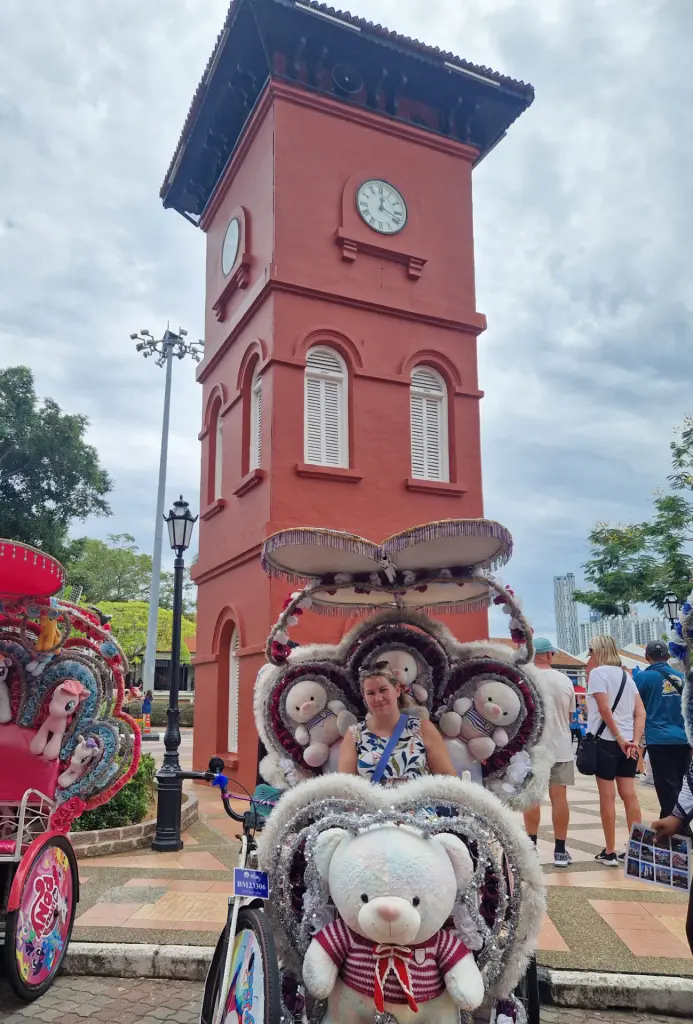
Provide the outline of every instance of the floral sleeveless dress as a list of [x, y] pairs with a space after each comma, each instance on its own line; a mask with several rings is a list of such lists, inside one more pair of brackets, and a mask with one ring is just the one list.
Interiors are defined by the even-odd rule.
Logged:
[[[381, 784], [390, 785], [412, 780], [428, 773], [426, 748], [422, 737], [420, 721], [416, 718], [409, 717], [382, 777]], [[364, 721], [350, 727], [357, 749], [357, 774], [369, 780], [375, 771], [388, 740], [368, 730]]]

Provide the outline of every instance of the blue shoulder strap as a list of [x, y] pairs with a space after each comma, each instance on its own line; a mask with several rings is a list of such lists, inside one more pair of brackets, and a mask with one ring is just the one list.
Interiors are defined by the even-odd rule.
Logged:
[[409, 717], [407, 714], [403, 713], [400, 717], [383, 751], [376, 767], [370, 779], [371, 783], [375, 785], [379, 784], [389, 763], [391, 757], [403, 732]]

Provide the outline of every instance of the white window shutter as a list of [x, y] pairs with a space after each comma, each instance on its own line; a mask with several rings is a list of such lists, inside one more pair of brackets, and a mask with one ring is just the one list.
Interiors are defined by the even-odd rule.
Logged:
[[305, 439], [305, 462], [313, 464], [322, 464], [322, 430], [323, 424], [322, 401], [322, 381], [307, 376], [305, 383], [305, 418], [306, 422]]
[[251, 393], [250, 428], [250, 453], [249, 466], [251, 470], [260, 468], [262, 459], [262, 378], [257, 374], [252, 382]]
[[436, 481], [449, 481], [449, 464], [447, 430], [447, 391], [444, 380], [437, 371], [427, 367], [417, 367], [412, 374], [410, 403], [411, 413], [411, 444], [412, 478]]
[[312, 464], [347, 468], [349, 464], [348, 445], [347, 373], [345, 364], [338, 354], [327, 348], [314, 348], [308, 353], [306, 365], [304, 398], [305, 404], [305, 433], [304, 456], [306, 463]]
[[229, 695], [228, 718], [228, 753], [238, 753], [238, 731], [239, 697], [240, 661], [238, 656], [239, 644], [239, 637], [238, 630], [234, 628], [229, 647]]
[[425, 453], [426, 449], [425, 428], [424, 422], [425, 416], [424, 398], [412, 392], [411, 397], [411, 438], [412, 460], [412, 477], [417, 478], [425, 478], [426, 472], [426, 462]]
[[215, 444], [214, 486], [214, 500], [222, 498], [223, 474], [223, 422], [220, 407], [217, 413]]

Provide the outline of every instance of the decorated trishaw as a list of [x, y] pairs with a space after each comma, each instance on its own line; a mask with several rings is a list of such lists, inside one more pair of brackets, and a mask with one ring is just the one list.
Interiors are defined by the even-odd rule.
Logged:
[[[552, 758], [542, 746], [543, 710], [540, 675], [532, 664], [532, 633], [512, 592], [491, 574], [511, 556], [511, 537], [497, 522], [456, 520], [429, 524], [378, 543], [337, 531], [307, 528], [277, 533], [265, 542], [262, 555], [265, 571], [295, 587], [270, 635], [254, 693], [256, 723], [266, 754], [259, 769], [267, 784], [258, 787], [252, 809], [244, 815], [232, 814], [220, 763], [209, 768], [231, 814], [244, 822], [239, 885], [208, 976], [202, 1024], [321, 1021], [326, 1024], [454, 1024], [480, 1019], [505, 1024], [524, 1024], [527, 1007], [517, 993], [535, 948], [545, 903], [537, 855], [515, 812], [538, 802], [545, 793]], [[336, 772], [343, 735], [367, 714], [359, 682], [368, 666], [387, 665], [412, 699], [410, 714], [425, 717], [440, 729], [459, 777], [430, 775], [397, 784], [373, 785], [363, 777]], [[433, 615], [486, 608], [494, 602], [506, 611], [515, 645], [460, 641]], [[364, 618], [335, 645], [294, 645], [290, 633], [302, 615], [313, 613]], [[241, 896], [256, 874], [270, 883], [269, 900]], [[387, 781], [396, 783], [397, 765]]]
[[122, 710], [127, 662], [106, 621], [96, 609], [85, 608], [54, 597], [64, 585], [65, 570], [52, 556], [23, 544], [0, 539], [0, 934], [7, 977], [18, 996], [27, 1001], [37, 998], [51, 985], [66, 954], [79, 898], [78, 867], [68, 836], [72, 824], [82, 813], [108, 801], [136, 772], [140, 754], [140, 734], [134, 722]]

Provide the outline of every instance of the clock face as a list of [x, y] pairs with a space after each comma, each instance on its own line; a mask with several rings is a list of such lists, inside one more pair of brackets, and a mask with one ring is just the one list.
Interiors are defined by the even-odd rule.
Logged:
[[395, 187], [380, 179], [372, 179], [363, 183], [357, 191], [356, 200], [358, 211], [367, 225], [377, 232], [383, 234], [395, 234], [403, 229], [407, 221], [407, 207], [402, 195]]
[[230, 222], [227, 228], [223, 243], [221, 259], [222, 271], [224, 275], [228, 275], [233, 268], [238, 255], [240, 240], [240, 226], [238, 218], [233, 218]]

